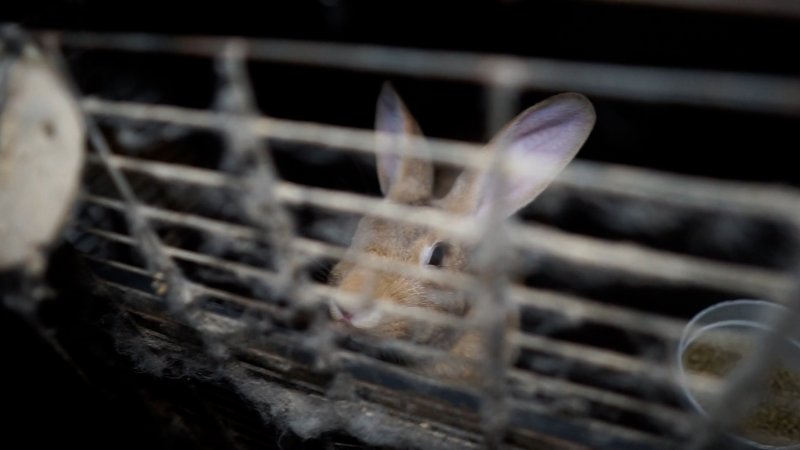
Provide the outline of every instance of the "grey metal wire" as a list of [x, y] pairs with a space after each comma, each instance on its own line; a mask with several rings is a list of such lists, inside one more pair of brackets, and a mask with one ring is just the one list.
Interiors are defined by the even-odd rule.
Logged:
[[[692, 424], [685, 412], [565, 380], [509, 369], [498, 359], [507, 345], [559, 354], [562, 358], [663, 383], [671, 381], [669, 370], [644, 359], [528, 333], [516, 332], [509, 343], [504, 340], [504, 312], [510, 304], [556, 311], [576, 320], [595, 320], [630, 331], [649, 332], [671, 343], [678, 338], [682, 325], [673, 319], [605, 305], [583, 298], [528, 288], [506, 281], [501, 256], [511, 248], [524, 248], [588, 265], [668, 283], [735, 290], [793, 305], [798, 287], [796, 273], [723, 263], [657, 250], [630, 243], [614, 243], [536, 225], [503, 224], [505, 233], [496, 233], [499, 222], [473, 223], [440, 211], [394, 205], [360, 195], [293, 184], [278, 179], [266, 150], [257, 146], [264, 137], [315, 144], [327, 149], [374, 153], [374, 132], [256, 116], [243, 66], [246, 59], [474, 82], [487, 86], [487, 130], [494, 130], [509, 117], [520, 89], [567, 89], [634, 101], [675, 103], [789, 115], [800, 115], [800, 79], [730, 72], [625, 66], [450, 52], [277, 40], [61, 32], [47, 31], [41, 37], [79, 48], [172, 53], [219, 58], [226, 106], [215, 112], [83, 98], [84, 112], [101, 120], [159, 121], [221, 132], [230, 139], [227, 154], [240, 162], [256, 158], [245, 182], [235, 176], [240, 172], [208, 170], [112, 154], [94, 121], [89, 121], [90, 136], [97, 155], [92, 162], [103, 165], [123, 199], [84, 194], [84, 202], [125, 213], [132, 235], [83, 226], [83, 232], [141, 249], [150, 266], [144, 269], [108, 258], [92, 257], [96, 262], [151, 278], [164, 287], [151, 294], [106, 280], [108, 286], [155, 303], [166, 297], [184, 319], [201, 329], [211, 312], [184, 312], [197, 296], [211, 296], [281, 317], [286, 308], [188, 280], [175, 263], [183, 260], [225, 270], [275, 286], [303, 301], [318, 305], [344, 294], [330, 287], [297, 276], [303, 256], [354, 257], [380, 268], [454, 286], [469, 286], [497, 302], [484, 317], [490, 360], [483, 366], [493, 383], [483, 386], [480, 427], [489, 446], [500, 449], [506, 433], [514, 432], [510, 412], [527, 408], [552, 414], [536, 402], [519, 402], [505, 382], [509, 378], [530, 395], [546, 392], [628, 409], [672, 423], [677, 431], [686, 432]], [[297, 236], [285, 208], [294, 204], [364, 215], [371, 215], [441, 229], [462, 240], [480, 243], [476, 256], [485, 270], [477, 275], [437, 273], [360, 253], [346, 253], [342, 247]], [[687, 177], [578, 160], [555, 183], [582, 191], [607, 193], [672, 205], [738, 213], [783, 221], [800, 230], [800, 193], [793, 189]], [[144, 174], [167, 183], [177, 182], [242, 191], [242, 200], [262, 202], [249, 217], [249, 227], [142, 203], [135, 195], [124, 172]], [[165, 244], [152, 229], [154, 222], [188, 227], [227, 239], [277, 243], [280, 270], [276, 272]], [[513, 169], [500, 160], [494, 161], [475, 144], [432, 139], [425, 150], [410, 150], [433, 160], [467, 168], [492, 167], [497, 175]], [[734, 392], [762, 375], [770, 354], [750, 359], [721, 398], [716, 416], [721, 424], [732, 419], [726, 415]], [[617, 0], [621, 2], [751, 12], [757, 7], [750, 2]], [[386, 309], [393, 314], [454, 327], [464, 326], [457, 318], [389, 304]], [[645, 442], [654, 436], [586, 418], [585, 429]], [[330, 366], [363, 357], [331, 346], [321, 348]], [[447, 353], [401, 342], [383, 343], [413, 354], [447, 358]], [[800, 10], [785, 2], [762, 2], [762, 13], [800, 15]], [[239, 377], [247, 371], [225, 354], [222, 362]], [[323, 319], [312, 332], [327, 338], [335, 333]], [[700, 447], [714, 438], [714, 428], [693, 442]], [[692, 379], [693, 386], [713, 390], [706, 380]], [[200, 333], [214, 346], [216, 336]], [[488, 242], [488, 237], [503, 237], [504, 242]], [[431, 439], [432, 434], [422, 433], [420, 439]], [[256, 211], [271, 211], [267, 218]], [[467, 438], [461, 445], [475, 444]]]

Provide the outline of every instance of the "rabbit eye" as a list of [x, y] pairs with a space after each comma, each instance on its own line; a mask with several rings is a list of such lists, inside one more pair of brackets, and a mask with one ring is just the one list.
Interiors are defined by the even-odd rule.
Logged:
[[442, 267], [445, 256], [447, 255], [449, 246], [443, 242], [437, 242], [430, 247], [426, 249], [423, 259], [424, 264], [436, 267]]

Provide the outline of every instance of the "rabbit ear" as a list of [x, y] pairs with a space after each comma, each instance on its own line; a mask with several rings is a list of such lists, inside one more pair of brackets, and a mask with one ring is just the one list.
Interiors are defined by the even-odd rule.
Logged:
[[[381, 190], [386, 197], [400, 202], [409, 203], [417, 202], [429, 198], [432, 192], [433, 168], [430, 160], [422, 158], [413, 158], [407, 155], [413, 144], [408, 137], [421, 135], [418, 125], [388, 81], [383, 86], [377, 102], [375, 127], [378, 134], [376, 145], [377, 149], [377, 169]], [[393, 149], [396, 153], [387, 153]]]
[[595, 114], [593, 106], [587, 98], [579, 94], [569, 93], [555, 96], [539, 103], [520, 114], [490, 142], [489, 147], [493, 151], [500, 151], [510, 167], [517, 169], [513, 174], [490, 176], [485, 172], [466, 172], [461, 175], [445, 199], [445, 206], [455, 212], [481, 215], [493, 211], [498, 214], [509, 216], [528, 204], [538, 196], [574, 157], [588, 137], [595, 123]]

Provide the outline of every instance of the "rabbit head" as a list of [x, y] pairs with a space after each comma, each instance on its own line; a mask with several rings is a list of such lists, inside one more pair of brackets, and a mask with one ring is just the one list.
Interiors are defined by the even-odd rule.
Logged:
[[[543, 101], [520, 114], [487, 145], [487, 151], [501, 152], [516, 165], [518, 159], [522, 169], [499, 180], [485, 171], [467, 169], [456, 178], [448, 192], [439, 198], [434, 195], [434, 168], [430, 160], [404, 155], [402, 150], [410, 145], [408, 137], [421, 134], [419, 127], [393, 89], [387, 83], [379, 96], [376, 115], [377, 145], [385, 148], [393, 146], [397, 153], [378, 152], [377, 161], [378, 177], [385, 201], [407, 205], [437, 208], [475, 221], [488, 214], [500, 214], [507, 218], [533, 200], [571, 160], [586, 140], [594, 124], [595, 114], [590, 102], [580, 94], [562, 94]], [[469, 345], [458, 345], [459, 338], [440, 329], [392, 314], [380, 307], [386, 302], [463, 316], [468, 315], [470, 308], [463, 294], [432, 282], [392, 272], [378, 270], [354, 257], [344, 259], [331, 271], [331, 283], [350, 294], [329, 303], [330, 311], [333, 318], [353, 330], [373, 336], [408, 340], [449, 349], [459, 347], [458, 352], [475, 355], [477, 351]], [[372, 254], [400, 262], [444, 270], [468, 272], [470, 248], [456, 242], [444, 232], [427, 227], [367, 216], [359, 224], [349, 251]], [[530, 167], [523, 165], [530, 160], [536, 163]]]

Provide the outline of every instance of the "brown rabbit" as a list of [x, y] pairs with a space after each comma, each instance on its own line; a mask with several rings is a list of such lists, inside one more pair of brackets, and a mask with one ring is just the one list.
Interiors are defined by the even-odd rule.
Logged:
[[[377, 167], [380, 186], [387, 202], [432, 207], [476, 219], [489, 213], [508, 217], [532, 201], [574, 157], [589, 135], [596, 120], [592, 104], [581, 94], [568, 93], [554, 96], [526, 110], [518, 116], [488, 144], [488, 151], [501, 151], [516, 164], [516, 157], [536, 156], [536, 166], [506, 177], [502, 182], [502, 190], [490, 181], [486, 171], [466, 170], [457, 177], [448, 192], [440, 198], [434, 197], [434, 168], [429, 160], [384, 153], [378, 154]], [[330, 311], [333, 318], [348, 328], [371, 336], [406, 340], [442, 349], [467, 361], [479, 361], [484, 358], [486, 346], [479, 332], [455, 332], [390, 314], [380, 307], [383, 301], [471, 318], [477, 308], [470, 307], [463, 293], [431, 282], [386, 271], [378, 271], [364, 264], [346, 258], [335, 266], [331, 274], [331, 283], [352, 295], [330, 302]], [[369, 253], [405, 263], [432, 266], [446, 270], [470, 272], [469, 248], [450, 239], [445, 233], [426, 227], [367, 216], [359, 224], [350, 250]], [[386, 83], [377, 101], [376, 130], [384, 133], [376, 143], [380, 146], [404, 146], [403, 136], [421, 134], [417, 124], [391, 86]], [[436, 362], [420, 368], [439, 377], [470, 379], [476, 374], [473, 368], [451, 363]], [[509, 332], [517, 328], [516, 313], [509, 313]], [[519, 158], [519, 164], [525, 164], [525, 158]], [[511, 351], [504, 359], [511, 359]]]

